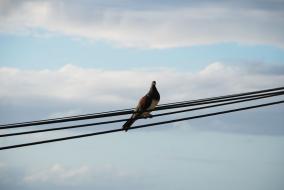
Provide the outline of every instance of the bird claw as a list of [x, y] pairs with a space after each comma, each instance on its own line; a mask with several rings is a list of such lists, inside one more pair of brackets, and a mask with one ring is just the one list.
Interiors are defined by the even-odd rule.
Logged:
[[154, 116], [151, 114], [147, 114], [147, 116], [146, 114], [144, 118], [146, 119], [151, 118]]

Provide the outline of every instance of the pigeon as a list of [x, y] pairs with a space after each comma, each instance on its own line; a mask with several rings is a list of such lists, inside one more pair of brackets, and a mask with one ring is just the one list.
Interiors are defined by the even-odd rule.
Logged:
[[126, 122], [123, 126], [122, 129], [126, 132], [136, 120], [142, 117], [147, 118], [151, 118], [152, 116], [150, 113], [157, 105], [160, 99], [160, 95], [156, 87], [156, 81], [153, 81], [151, 85], [151, 87], [148, 93], [140, 99], [140, 100], [132, 115]]

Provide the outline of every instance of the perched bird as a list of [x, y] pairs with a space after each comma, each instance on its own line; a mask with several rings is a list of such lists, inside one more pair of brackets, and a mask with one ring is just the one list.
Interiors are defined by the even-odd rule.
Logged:
[[122, 128], [127, 132], [127, 131], [136, 120], [140, 117], [145, 117], [145, 118], [149, 117], [149, 118], [153, 116], [150, 113], [157, 105], [160, 99], [160, 95], [156, 87], [156, 83], [154, 80], [151, 85], [151, 87], [149, 91], [146, 95], [141, 98], [133, 114], [132, 115], [126, 122], [123, 126]]

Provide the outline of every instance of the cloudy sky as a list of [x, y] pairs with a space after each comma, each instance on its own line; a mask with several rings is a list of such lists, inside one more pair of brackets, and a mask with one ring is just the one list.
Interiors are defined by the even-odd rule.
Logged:
[[[284, 82], [284, 0], [219, 0], [213, 1], [171, 0], [84, 0], [80, 1], [70, 0], [0, 0], [0, 124], [91, 113], [134, 107], [140, 97], [146, 93], [152, 80], [156, 80], [162, 103], [195, 99], [283, 86]], [[284, 105], [277, 106], [149, 128], [55, 143], [2, 151], [0, 153], [0, 189], [22, 190], [49, 189], [61, 190], [80, 189], [136, 189], [141, 190], [188, 189], [203, 190], [207, 189], [280, 190], [284, 189], [284, 117]], [[113, 125], [25, 136], [0, 138], [0, 146], [73, 135], [120, 127], [121, 123]], [[171, 116], [162, 119], [172, 119], [220, 110], [212, 109], [206, 111], [202, 111]], [[238, 105], [243, 106], [282, 99], [281, 97]], [[154, 118], [136, 122], [140, 124], [158, 121]], [[12, 132], [21, 130], [2, 130], [1, 133]], [[225, 108], [236, 108], [236, 104]]]

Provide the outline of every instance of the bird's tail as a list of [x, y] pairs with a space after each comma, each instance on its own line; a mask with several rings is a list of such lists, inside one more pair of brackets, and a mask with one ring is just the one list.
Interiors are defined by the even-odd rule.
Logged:
[[127, 131], [137, 119], [132, 117], [130, 118], [129, 118], [123, 126], [122, 129], [125, 130], [126, 133]]

